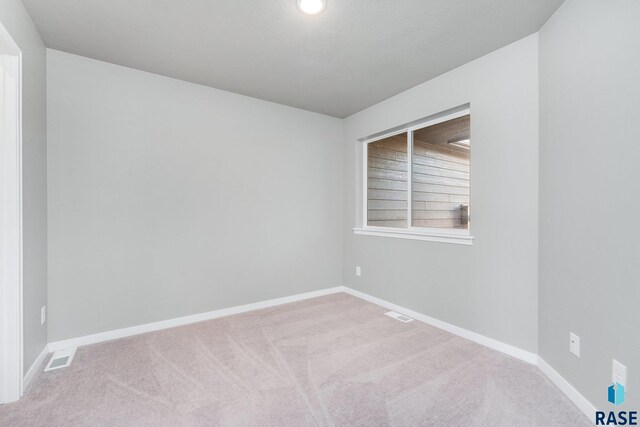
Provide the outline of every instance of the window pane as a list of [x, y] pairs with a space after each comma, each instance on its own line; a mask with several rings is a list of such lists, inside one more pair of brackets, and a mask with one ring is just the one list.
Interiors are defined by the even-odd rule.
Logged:
[[407, 205], [408, 201], [407, 164], [407, 132], [377, 141], [368, 144], [368, 188], [367, 192], [368, 200], [368, 226], [407, 228], [408, 224]]
[[470, 115], [465, 116], [413, 131], [412, 176], [412, 226], [417, 227], [469, 229], [470, 161]]

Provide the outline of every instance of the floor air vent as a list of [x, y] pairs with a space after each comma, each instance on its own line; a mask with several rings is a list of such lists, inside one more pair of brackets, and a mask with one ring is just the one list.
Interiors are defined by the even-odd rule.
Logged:
[[413, 321], [414, 319], [396, 312], [392, 311], [385, 313], [386, 315], [395, 319], [406, 323], [409, 322]]
[[45, 367], [44, 371], [49, 371], [62, 368], [68, 367], [71, 363], [75, 354], [77, 347], [72, 347], [74, 348], [66, 349], [54, 352], [46, 367]]

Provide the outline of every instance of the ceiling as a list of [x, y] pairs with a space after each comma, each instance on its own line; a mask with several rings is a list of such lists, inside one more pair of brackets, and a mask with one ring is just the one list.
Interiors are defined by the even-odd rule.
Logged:
[[307, 16], [298, 11], [294, 0], [23, 0], [47, 46], [59, 50], [341, 118], [347, 116], [537, 31], [563, 1], [556, 0], [328, 0], [326, 10], [318, 16]]

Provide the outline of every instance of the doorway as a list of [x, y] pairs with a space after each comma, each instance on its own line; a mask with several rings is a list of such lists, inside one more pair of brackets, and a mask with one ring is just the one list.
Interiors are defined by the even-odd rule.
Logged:
[[0, 22], [0, 404], [15, 401], [21, 397], [23, 384], [22, 301], [22, 148], [21, 123], [21, 51], [3, 25]]

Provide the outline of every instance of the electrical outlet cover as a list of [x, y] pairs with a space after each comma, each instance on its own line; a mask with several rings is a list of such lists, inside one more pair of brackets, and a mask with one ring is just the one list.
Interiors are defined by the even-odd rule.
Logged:
[[626, 382], [627, 376], [626, 370], [626, 366], [617, 361], [618, 360], [613, 359], [612, 368], [612, 381], [615, 385], [615, 383], [621, 384], [625, 389], [628, 393], [628, 387]]
[[580, 337], [573, 333], [570, 333], [570, 347], [569, 349], [572, 354], [579, 358], [580, 356]]

